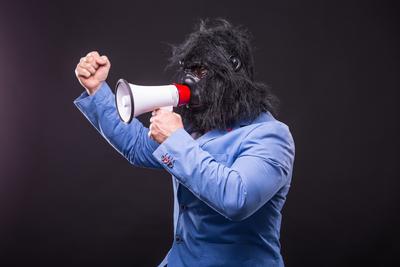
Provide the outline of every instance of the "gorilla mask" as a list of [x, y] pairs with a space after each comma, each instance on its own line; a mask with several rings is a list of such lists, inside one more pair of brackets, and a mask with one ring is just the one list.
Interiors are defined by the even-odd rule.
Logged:
[[225, 20], [219, 19], [212, 21], [201, 21], [196, 30], [188, 36], [182, 44], [173, 47], [169, 66], [178, 66], [178, 81], [191, 87], [191, 99], [188, 105], [178, 109], [185, 123], [190, 125], [192, 130], [203, 134], [213, 129], [219, 129], [224, 130], [233, 126], [236, 122], [255, 119], [260, 113], [268, 111], [276, 115], [277, 98], [271, 94], [269, 89], [266, 85], [254, 81], [254, 66], [250, 42], [250, 35], [244, 28], [234, 27]]

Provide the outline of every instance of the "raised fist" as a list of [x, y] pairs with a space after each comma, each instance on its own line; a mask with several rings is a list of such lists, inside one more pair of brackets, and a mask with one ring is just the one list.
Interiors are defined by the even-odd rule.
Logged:
[[100, 87], [103, 81], [105, 81], [108, 75], [111, 65], [109, 59], [104, 55], [101, 57], [97, 51], [89, 52], [85, 57], [82, 57], [76, 67], [75, 72], [76, 76], [81, 84], [87, 91], [89, 95], [93, 95]]

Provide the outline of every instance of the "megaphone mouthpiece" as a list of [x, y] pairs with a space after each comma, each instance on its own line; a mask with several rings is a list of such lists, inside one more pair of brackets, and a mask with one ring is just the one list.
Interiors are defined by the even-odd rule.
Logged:
[[174, 84], [176, 87], [177, 88], [179, 97], [178, 106], [180, 106], [188, 104], [190, 101], [191, 92], [188, 86], [186, 85], [174, 83]]

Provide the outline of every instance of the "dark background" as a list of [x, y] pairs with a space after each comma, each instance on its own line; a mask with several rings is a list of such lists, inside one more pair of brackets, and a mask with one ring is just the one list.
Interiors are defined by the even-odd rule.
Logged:
[[296, 141], [296, 159], [292, 187], [285, 207], [281, 234], [282, 252], [287, 266], [394, 266], [399, 263], [399, 132], [398, 126], [399, 52], [398, 10], [391, 2], [379, 1], [338, 2], [308, 1], [147, 1], [81, 1], [52, 1], [0, 2], [0, 266], [154, 266], [161, 261], [172, 243], [172, 184], [167, 172], [133, 168], [105, 141], [71, 103], [83, 91], [73, 74], [80, 57], [93, 49], [109, 56], [112, 64], [109, 82], [112, 88], [119, 77], [138, 84], [153, 85], [171, 83], [172, 72], [163, 70], [170, 51], [167, 43], [180, 43], [199, 18], [223, 17], [247, 27], [254, 34], [254, 41], [257, 79], [268, 83], [282, 101], [279, 119], [289, 125]]

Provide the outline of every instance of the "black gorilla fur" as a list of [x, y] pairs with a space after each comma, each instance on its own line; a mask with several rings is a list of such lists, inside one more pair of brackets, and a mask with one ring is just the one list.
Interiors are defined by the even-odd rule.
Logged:
[[[213, 129], [225, 130], [232, 127], [238, 121], [255, 119], [260, 113], [268, 111], [276, 115], [278, 100], [264, 83], [254, 82], [254, 62], [250, 42], [250, 33], [242, 27], [234, 27], [227, 21], [222, 19], [200, 21], [194, 32], [190, 34], [182, 44], [173, 47], [169, 66], [181, 65], [177, 73], [182, 78], [187, 70], [200, 65], [207, 70], [206, 76], [197, 83], [202, 99], [203, 109], [194, 109], [189, 106], [179, 108], [178, 112], [182, 116], [184, 123], [192, 125], [192, 130], [203, 134]], [[239, 59], [241, 66], [237, 71], [232, 63], [232, 57]]]

